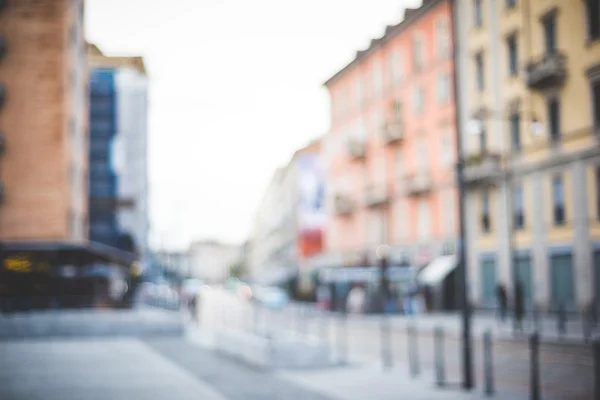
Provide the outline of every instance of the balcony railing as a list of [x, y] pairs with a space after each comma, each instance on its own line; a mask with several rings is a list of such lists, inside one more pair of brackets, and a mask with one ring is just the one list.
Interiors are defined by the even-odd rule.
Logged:
[[353, 138], [349, 140], [347, 145], [349, 154], [352, 159], [363, 159], [366, 155], [366, 149], [367, 149], [365, 140]]
[[367, 207], [375, 207], [383, 205], [387, 203], [389, 199], [388, 192], [385, 183], [381, 183], [379, 184], [371, 185], [366, 188], [365, 195], [365, 203]]
[[337, 214], [342, 215], [346, 215], [350, 214], [354, 211], [355, 207], [355, 203], [353, 199], [349, 195], [341, 193], [335, 195], [334, 203], [335, 205], [335, 210]]
[[386, 144], [391, 144], [398, 141], [404, 139], [404, 133], [402, 124], [398, 121], [394, 121], [384, 125], [381, 129], [382, 138]]
[[431, 181], [430, 176], [428, 171], [419, 171], [406, 177], [405, 184], [405, 189], [408, 194], [413, 195], [417, 195], [425, 193], [431, 190]]
[[472, 183], [483, 182], [487, 182], [495, 178], [501, 171], [501, 159], [500, 155], [487, 152], [479, 153], [473, 154], [466, 158], [463, 176], [466, 182]]
[[556, 52], [547, 54], [546, 54], [539, 59], [528, 64], [526, 71], [527, 86], [537, 90], [560, 86], [566, 78], [566, 57], [560, 53]]

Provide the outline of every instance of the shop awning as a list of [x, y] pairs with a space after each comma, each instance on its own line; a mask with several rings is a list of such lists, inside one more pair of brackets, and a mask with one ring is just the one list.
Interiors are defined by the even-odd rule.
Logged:
[[52, 240], [20, 241], [12, 241], [2, 241], [1, 245], [4, 257], [16, 254], [23, 253], [32, 255], [39, 259], [43, 259], [49, 262], [54, 262], [62, 264], [81, 265], [85, 265], [95, 263], [110, 263], [128, 267], [138, 259], [136, 255], [113, 247], [94, 242], [84, 241]]
[[455, 255], [449, 255], [447, 256], [441, 256], [436, 258], [425, 267], [418, 275], [418, 280], [420, 284], [434, 286], [442, 282], [448, 275], [451, 272], [457, 267], [457, 260]]

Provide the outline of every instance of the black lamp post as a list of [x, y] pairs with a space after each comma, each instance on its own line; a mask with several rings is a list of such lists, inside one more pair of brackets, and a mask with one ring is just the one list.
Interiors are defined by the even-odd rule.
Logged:
[[460, 33], [456, 21], [458, 15], [457, 0], [451, 0], [450, 2], [452, 21], [452, 35], [454, 39], [453, 48], [454, 69], [453, 90], [455, 105], [455, 124], [456, 130], [455, 134], [458, 154], [457, 171], [456, 169], [459, 195], [459, 220], [458, 261], [457, 269], [458, 281], [458, 293], [460, 294], [461, 316], [462, 333], [461, 337], [462, 367], [463, 380], [462, 385], [464, 389], [470, 390], [474, 387], [470, 309], [468, 290], [468, 279], [466, 237], [465, 208], [466, 185], [464, 178], [464, 161], [462, 158], [462, 134], [459, 92], [460, 64], [461, 66], [459, 49], [460, 41]]

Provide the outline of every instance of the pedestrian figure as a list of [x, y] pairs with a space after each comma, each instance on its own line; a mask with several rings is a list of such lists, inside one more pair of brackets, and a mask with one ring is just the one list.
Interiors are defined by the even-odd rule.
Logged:
[[198, 295], [195, 293], [191, 296], [190, 303], [190, 309], [192, 320], [192, 321], [197, 322], [198, 322], [198, 317], [197, 313], [198, 313], [197, 309], [197, 305], [198, 299], [197, 300]]
[[514, 308], [516, 329], [523, 331], [522, 325], [522, 321], [524, 316], [525, 309], [524, 311], [525, 306], [524, 301], [524, 289], [522, 283], [518, 280], [515, 285]]
[[507, 294], [505, 286], [501, 283], [498, 283], [496, 290], [496, 295], [498, 304], [499, 312], [499, 317], [501, 322], [505, 322], [506, 316], [507, 316], [508, 300]]

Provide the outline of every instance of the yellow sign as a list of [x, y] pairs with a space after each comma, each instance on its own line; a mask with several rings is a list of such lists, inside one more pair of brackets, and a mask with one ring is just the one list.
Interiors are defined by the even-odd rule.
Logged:
[[15, 272], [24, 273], [31, 272], [32, 262], [26, 255], [18, 254], [7, 258], [4, 261], [4, 265], [5, 269], [11, 271]]
[[131, 275], [133, 275], [135, 277], [139, 277], [142, 273], [142, 268], [141, 264], [137, 261], [136, 261], [131, 264], [130, 269]]

